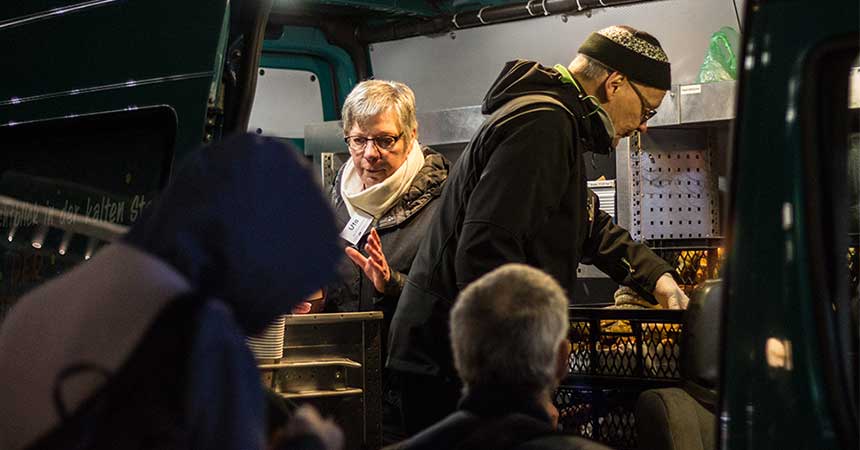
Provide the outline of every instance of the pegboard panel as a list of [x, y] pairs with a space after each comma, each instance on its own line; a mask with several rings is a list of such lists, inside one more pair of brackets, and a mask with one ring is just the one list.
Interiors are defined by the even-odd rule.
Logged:
[[631, 155], [633, 203], [633, 225], [635, 237], [641, 239], [674, 239], [707, 238], [719, 235], [719, 208], [716, 177], [712, 169], [710, 147], [706, 140], [698, 145], [649, 145], [641, 151]]

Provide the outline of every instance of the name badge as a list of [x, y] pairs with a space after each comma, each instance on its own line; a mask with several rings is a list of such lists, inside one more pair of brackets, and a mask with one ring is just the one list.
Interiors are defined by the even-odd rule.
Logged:
[[372, 223], [373, 218], [356, 212], [356, 215], [352, 216], [340, 234], [340, 236], [352, 245], [356, 245], [361, 239]]

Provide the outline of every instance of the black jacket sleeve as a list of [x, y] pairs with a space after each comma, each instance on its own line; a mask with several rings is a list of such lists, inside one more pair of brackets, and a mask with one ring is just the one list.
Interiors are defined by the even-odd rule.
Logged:
[[525, 243], [547, 219], [549, 211], [558, 207], [568, 185], [572, 160], [568, 145], [572, 138], [572, 126], [566, 114], [551, 106], [541, 105], [521, 114], [517, 120], [497, 126], [483, 141], [489, 148], [482, 150], [491, 152], [480, 174], [474, 174], [477, 181], [466, 203], [463, 224], [457, 245], [455, 267], [457, 286], [461, 289], [480, 276], [505, 263], [526, 261]]
[[373, 300], [374, 304], [379, 304], [383, 303], [396, 304], [405, 285], [407, 279], [407, 275], [391, 268], [390, 277], [384, 288], [384, 292], [379, 292], [374, 289], [374, 293]]
[[612, 222], [611, 216], [599, 209], [599, 203], [595, 194], [589, 191], [589, 196], [593, 205], [594, 217], [589, 234], [585, 242], [582, 263], [594, 265], [607, 274], [616, 282], [634, 288], [641, 294], [648, 294], [645, 298], [650, 298], [659, 277], [668, 272], [673, 272], [673, 268], [665, 261], [643, 244], [633, 240], [628, 231]]

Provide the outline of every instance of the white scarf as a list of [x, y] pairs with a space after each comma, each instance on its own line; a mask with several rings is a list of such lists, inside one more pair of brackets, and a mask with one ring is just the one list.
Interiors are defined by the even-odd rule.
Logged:
[[390, 176], [380, 183], [365, 189], [351, 158], [345, 163], [341, 180], [341, 194], [351, 218], [356, 216], [356, 212], [368, 214], [378, 219], [406, 193], [413, 180], [424, 164], [424, 155], [416, 138], [410, 149], [405, 162]]

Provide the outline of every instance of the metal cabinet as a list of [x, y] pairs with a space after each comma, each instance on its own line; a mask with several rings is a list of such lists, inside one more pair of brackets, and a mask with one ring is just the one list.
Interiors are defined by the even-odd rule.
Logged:
[[284, 397], [298, 403], [311, 403], [321, 411], [324, 416], [332, 416], [345, 433], [347, 449], [379, 449], [382, 443], [381, 412], [382, 385], [381, 366], [381, 329], [383, 313], [379, 312], [356, 312], [324, 314], [287, 315], [284, 334], [284, 356], [279, 360], [259, 365], [266, 385]]

